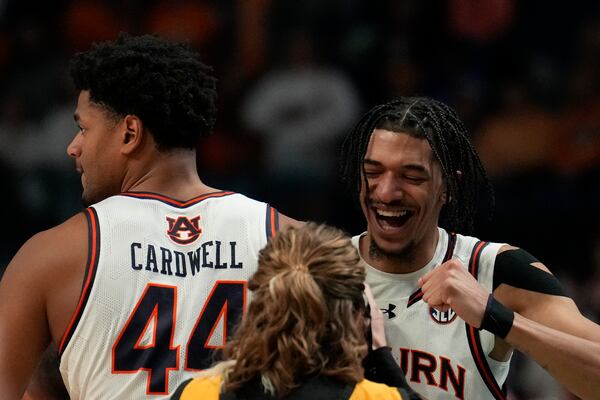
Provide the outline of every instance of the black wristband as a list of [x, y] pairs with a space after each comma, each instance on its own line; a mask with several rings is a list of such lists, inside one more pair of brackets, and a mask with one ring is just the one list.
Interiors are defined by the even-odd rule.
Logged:
[[485, 312], [479, 329], [484, 329], [503, 339], [507, 336], [513, 324], [514, 318], [514, 312], [500, 303], [490, 293], [487, 303]]

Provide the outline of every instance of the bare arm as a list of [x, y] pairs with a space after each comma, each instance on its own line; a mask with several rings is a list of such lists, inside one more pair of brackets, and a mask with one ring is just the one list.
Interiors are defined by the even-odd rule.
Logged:
[[7, 268], [0, 285], [0, 399], [20, 399], [24, 392], [31, 374], [38, 362], [41, 355], [51, 340], [49, 328], [46, 318], [45, 297], [45, 289], [41, 277], [44, 273], [36, 271], [41, 262], [39, 248], [41, 244], [40, 236], [34, 236], [20, 249]]
[[370, 310], [370, 318], [372, 341], [372, 350], [387, 346], [384, 328], [384, 318], [380, 308], [377, 304], [373, 294], [369, 285], [365, 281], [365, 288], [364, 292], [368, 302]]
[[304, 225], [305, 223], [306, 222], [296, 220], [280, 213], [279, 216], [279, 226], [280, 230], [284, 230], [290, 227], [293, 227], [298, 228]]
[[506, 340], [517, 349], [529, 356], [544, 368], [553, 376], [575, 394], [584, 399], [598, 398], [598, 394], [600, 390], [600, 343], [585, 339], [553, 329], [519, 315], [515, 313], [515, 320]]
[[406, 380], [404, 373], [394, 359], [391, 352], [391, 348], [387, 346], [384, 328], [384, 319], [383, 314], [376, 301], [368, 284], [366, 282], [364, 291], [370, 312], [370, 323], [371, 347], [363, 362], [365, 378], [378, 383], [383, 383], [389, 386], [396, 387], [402, 392], [402, 398], [408, 400], [424, 399], [411, 389]]
[[[498, 287], [494, 293], [499, 302], [515, 312], [514, 323], [505, 340], [512, 346], [527, 354], [572, 392], [584, 398], [591, 398], [600, 392], [600, 326], [582, 316], [573, 301], [567, 297], [537, 293], [503, 284]], [[442, 308], [452, 307], [459, 316], [472, 326], [479, 327], [483, 318], [489, 294], [457, 260], [451, 260], [422, 277], [421, 282], [425, 301], [432, 306]], [[547, 270], [543, 265], [538, 268]]]
[[[572, 299], [562, 296], [556, 296], [537, 293], [502, 284], [494, 294], [500, 302], [516, 313], [512, 328], [505, 339], [509, 344], [528, 355], [571, 391], [582, 398], [597, 398], [600, 388], [600, 326], [583, 316]], [[539, 264], [539, 268], [547, 270], [545, 266]]]
[[42, 356], [41, 360], [29, 381], [26, 393], [23, 399], [37, 400], [69, 399], [69, 396], [63, 382], [59, 369], [58, 348], [53, 342], [46, 350]]
[[45, 350], [51, 342], [58, 343], [74, 311], [81, 288], [87, 252], [87, 222], [81, 213], [56, 228], [35, 235], [25, 243], [10, 262], [0, 284], [0, 398], [8, 400], [21, 399], [32, 374]]

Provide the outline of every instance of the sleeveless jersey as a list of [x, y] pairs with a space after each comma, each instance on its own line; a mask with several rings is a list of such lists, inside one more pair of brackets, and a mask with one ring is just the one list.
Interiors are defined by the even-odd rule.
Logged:
[[[467, 324], [451, 309], [446, 312], [438, 312], [422, 301], [422, 293], [418, 285], [418, 279], [448, 259], [457, 258], [476, 278], [482, 286], [491, 292], [493, 285], [493, 270], [496, 255], [502, 244], [482, 242], [473, 237], [451, 234], [439, 228], [439, 240], [432, 260], [420, 270], [406, 274], [384, 273], [367, 264], [367, 281], [384, 316], [386, 338], [394, 357], [405, 373], [407, 381], [414, 390], [429, 399], [505, 399], [504, 383], [508, 374], [510, 360], [501, 363], [487, 356], [494, 347], [494, 334], [474, 328]], [[352, 238], [355, 247], [359, 248], [360, 235]]]
[[182, 203], [154, 193], [131, 192], [111, 197], [92, 206], [85, 211], [89, 227], [88, 263], [81, 296], [75, 313], [61, 341], [59, 348], [61, 374], [72, 399], [159, 399], [168, 397], [182, 381], [194, 376], [195, 371], [206, 369], [214, 362], [213, 350], [223, 347], [226, 338], [241, 317], [247, 301], [247, 281], [256, 270], [258, 253], [277, 229], [277, 211], [267, 205], [232, 192], [215, 192]]

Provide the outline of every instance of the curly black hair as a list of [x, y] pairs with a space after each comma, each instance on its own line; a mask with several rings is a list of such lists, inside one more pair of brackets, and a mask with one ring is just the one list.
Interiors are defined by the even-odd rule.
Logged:
[[375, 106], [366, 113], [344, 140], [340, 160], [340, 170], [341, 178], [358, 201], [362, 180], [364, 176], [364, 168], [363, 161], [372, 132], [377, 128], [397, 132], [403, 132], [418, 138], [426, 139], [442, 169], [447, 184], [448, 196], [440, 216], [440, 226], [455, 232], [470, 234], [475, 230], [475, 222], [481, 211], [487, 214], [484, 219], [490, 218], [495, 203], [493, 189], [478, 155], [471, 142], [465, 126], [451, 107], [439, 101], [425, 97], [400, 97], [389, 102]]
[[109, 113], [121, 118], [129, 114], [139, 117], [152, 134], [159, 150], [167, 150], [177, 148], [195, 149], [199, 138], [212, 132], [216, 117], [216, 80], [212, 75], [212, 69], [200, 61], [199, 55], [186, 44], [171, 42], [154, 35], [132, 36], [122, 34], [114, 41], [95, 43], [89, 50], [74, 55], [70, 63], [70, 73], [77, 91], [90, 91], [90, 100], [104, 107]]

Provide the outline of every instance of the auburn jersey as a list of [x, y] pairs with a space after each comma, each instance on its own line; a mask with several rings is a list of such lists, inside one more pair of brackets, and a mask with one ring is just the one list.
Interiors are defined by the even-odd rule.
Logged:
[[227, 336], [241, 317], [248, 301], [247, 281], [256, 270], [258, 253], [277, 229], [277, 211], [265, 204], [235, 193], [222, 191], [201, 196], [185, 202], [176, 201], [157, 194], [133, 192], [111, 197], [85, 210], [89, 226], [89, 255], [82, 293], [75, 313], [60, 343], [60, 371], [72, 399], [123, 399], [166, 398], [182, 382], [213, 363], [215, 350], [223, 347]]
[[[432, 260], [420, 270], [406, 274], [385, 273], [367, 265], [367, 281], [384, 316], [386, 338], [395, 358], [405, 373], [408, 384], [417, 392], [429, 399], [505, 399], [503, 386], [508, 374], [510, 360], [502, 363], [488, 357], [495, 344], [494, 335], [486, 331], [480, 331], [468, 325], [451, 309], [445, 312], [440, 312], [428, 306], [422, 299], [422, 293], [419, 288], [418, 279], [448, 259], [457, 258], [488, 291], [492, 292], [494, 263], [497, 252], [503, 244], [483, 242], [471, 237], [448, 233], [439, 228], [439, 240]], [[360, 236], [355, 236], [352, 241], [358, 247]]]

